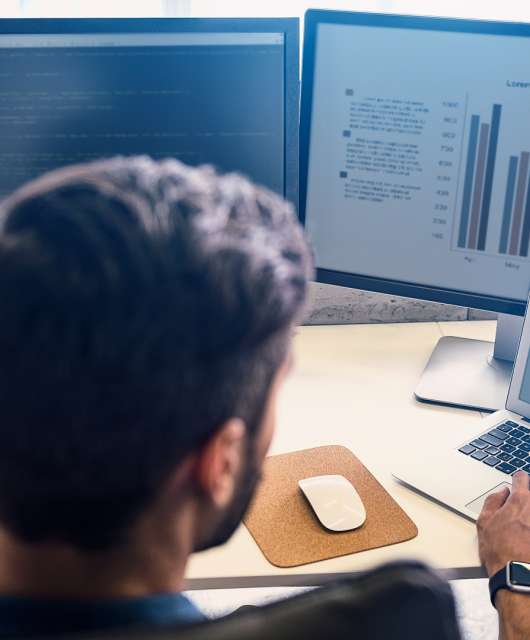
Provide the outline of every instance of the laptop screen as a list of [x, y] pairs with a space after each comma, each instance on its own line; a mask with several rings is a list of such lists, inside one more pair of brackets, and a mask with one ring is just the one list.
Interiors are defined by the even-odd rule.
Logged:
[[527, 358], [525, 369], [519, 395], [519, 399], [529, 404], [530, 406], [530, 358]]
[[515, 363], [506, 405], [507, 409], [527, 418], [530, 418], [530, 322], [529, 303], [527, 310]]

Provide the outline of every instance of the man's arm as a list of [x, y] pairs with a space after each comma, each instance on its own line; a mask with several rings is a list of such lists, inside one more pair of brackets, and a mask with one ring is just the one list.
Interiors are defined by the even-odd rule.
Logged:
[[499, 636], [500, 640], [515, 640], [528, 639], [530, 636], [530, 604], [528, 596], [501, 590], [496, 597], [496, 604], [499, 615]]
[[[530, 562], [530, 490], [529, 477], [525, 472], [519, 471], [513, 477], [512, 491], [506, 488], [499, 492], [488, 496], [477, 523], [480, 559], [490, 577], [512, 560]], [[514, 593], [502, 588], [496, 595], [495, 603], [499, 614], [500, 636], [501, 640], [518, 640], [530, 638], [530, 595]]]

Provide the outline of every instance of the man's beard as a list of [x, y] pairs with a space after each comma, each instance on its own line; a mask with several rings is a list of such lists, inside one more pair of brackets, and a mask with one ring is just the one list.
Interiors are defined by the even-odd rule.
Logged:
[[261, 478], [261, 472], [257, 463], [254, 451], [249, 451], [247, 457], [247, 462], [239, 480], [239, 489], [232, 502], [223, 515], [221, 520], [212, 533], [198, 545], [195, 551], [201, 551], [224, 544], [233, 534], [240, 524], [252, 500], [256, 488]]

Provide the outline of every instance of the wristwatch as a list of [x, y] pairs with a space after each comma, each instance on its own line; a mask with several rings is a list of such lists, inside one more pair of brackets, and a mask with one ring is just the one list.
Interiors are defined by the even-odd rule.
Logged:
[[517, 561], [509, 561], [507, 565], [500, 570], [489, 579], [489, 584], [490, 598], [493, 606], [495, 607], [495, 597], [498, 590], [505, 589], [514, 592], [530, 594], [530, 563], [526, 563]]

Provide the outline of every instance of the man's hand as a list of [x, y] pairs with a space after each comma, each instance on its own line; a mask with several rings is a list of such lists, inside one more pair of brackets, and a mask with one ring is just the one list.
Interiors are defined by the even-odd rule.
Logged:
[[479, 544], [479, 552], [480, 558], [490, 577], [512, 560], [530, 562], [530, 490], [529, 477], [525, 472], [519, 471], [513, 476], [511, 493], [508, 487], [487, 497], [477, 523]]
[[[530, 495], [529, 476], [524, 472], [520, 471], [513, 476], [511, 492], [508, 488], [488, 496], [477, 523], [479, 543], [479, 552], [480, 558], [490, 577], [512, 560], [530, 562]], [[526, 595], [500, 590], [497, 594], [495, 603], [499, 614], [499, 639], [504, 640], [521, 640], [530, 638], [530, 598]]]

